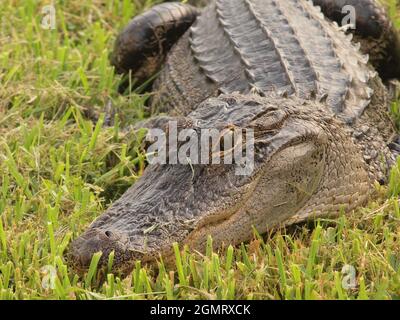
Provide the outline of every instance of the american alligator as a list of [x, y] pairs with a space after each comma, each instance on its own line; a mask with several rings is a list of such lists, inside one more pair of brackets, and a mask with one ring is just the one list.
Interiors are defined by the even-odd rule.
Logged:
[[[112, 61], [118, 72], [129, 74], [140, 84], [161, 70], [153, 85], [152, 110], [168, 113], [149, 120], [145, 127], [164, 126], [172, 119], [176, 119], [180, 128], [250, 128], [254, 130], [254, 170], [251, 175], [235, 175], [236, 164], [226, 165], [179, 164], [149, 165], [140, 179], [78, 238], [72, 243], [67, 256], [77, 270], [86, 270], [94, 252], [103, 251], [100, 265], [106, 265], [109, 252], [114, 251], [114, 270], [125, 274], [131, 270], [136, 260], [152, 263], [161, 255], [167, 259], [172, 256], [172, 242], [188, 244], [193, 250], [203, 251], [208, 236], [212, 235], [215, 248], [251, 240], [254, 226], [261, 234], [273, 228], [325, 216], [335, 216], [340, 212], [350, 212], [373, 198], [376, 182], [385, 183], [389, 169], [395, 161], [396, 152], [388, 147], [397, 133], [388, 112], [390, 96], [382, 80], [399, 76], [399, 40], [395, 30], [382, 7], [371, 0], [317, 0], [318, 7], [305, 0], [215, 0], [202, 10], [181, 3], [163, 3], [133, 19], [117, 38]], [[337, 25], [343, 17], [341, 9], [347, 3], [356, 8], [356, 29], [345, 32], [346, 27]], [[354, 33], [361, 46], [353, 42], [350, 32]]]

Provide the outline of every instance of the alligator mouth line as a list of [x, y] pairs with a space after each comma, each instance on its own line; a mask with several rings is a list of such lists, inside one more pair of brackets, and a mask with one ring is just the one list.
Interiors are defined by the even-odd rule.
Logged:
[[[243, 194], [238, 202], [230, 209], [221, 214], [216, 213], [207, 216], [199, 222], [195, 229], [190, 232], [184, 241], [184, 243], [188, 243], [195, 242], [197, 237], [200, 235], [201, 237], [202, 230], [207, 229], [211, 229], [214, 227], [222, 226], [230, 220], [235, 220], [241, 212], [241, 211], [251, 199], [251, 195], [256, 189], [259, 183], [259, 178], [258, 178], [251, 181], [250, 184], [251, 187], [245, 192], [240, 193]], [[259, 173], [262, 170], [260, 169], [256, 171], [257, 177], [261, 177]], [[211, 233], [209, 234], [204, 234], [207, 238]], [[223, 211], [223, 209], [219, 209], [218, 211]], [[196, 248], [201, 250], [202, 248]]]
[[[214, 227], [223, 224], [231, 219], [234, 219], [240, 213], [241, 209], [245, 207], [247, 202], [251, 199], [251, 194], [257, 186], [258, 178], [246, 192], [242, 192], [240, 200], [234, 206], [227, 210], [221, 209], [216, 210], [213, 214], [207, 216], [200, 220], [197, 226], [183, 239], [182, 243], [186, 244], [195, 240], [197, 235], [200, 234], [206, 228]], [[145, 247], [144, 250], [130, 249], [128, 244], [127, 252], [138, 252], [143, 256], [139, 259], [129, 261], [129, 267], [120, 266], [122, 267], [120, 269], [131, 271], [134, 267], [135, 261], [139, 260], [145, 264], [156, 265], [158, 258], [161, 258], [164, 263], [173, 264], [174, 258], [175, 256], [173, 248], [173, 243], [168, 243], [163, 246], [158, 248], [157, 252], [163, 252], [156, 257], [155, 252], [147, 251]], [[194, 248], [194, 251], [199, 253], [204, 248]], [[151, 233], [151, 231], [143, 235], [145, 236]]]

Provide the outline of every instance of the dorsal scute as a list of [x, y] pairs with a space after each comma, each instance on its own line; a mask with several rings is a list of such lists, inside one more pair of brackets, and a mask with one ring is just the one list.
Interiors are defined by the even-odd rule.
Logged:
[[236, 92], [247, 93], [253, 90], [266, 93], [274, 91], [297, 95], [302, 98], [324, 98], [332, 111], [350, 121], [360, 115], [368, 104], [372, 93], [367, 83], [374, 75], [367, 65], [368, 57], [361, 54], [358, 46], [351, 42], [351, 37], [347, 36], [337, 25], [326, 20], [318, 7], [313, 6], [312, 1], [302, 0], [216, 0], [209, 5], [192, 28], [190, 37], [192, 53], [201, 71], [212, 81], [218, 84], [223, 93]]
[[345, 90], [345, 95], [343, 101], [343, 106], [340, 114], [347, 122], [351, 122], [360, 116], [369, 104], [374, 90], [368, 84], [377, 74], [368, 64], [369, 59], [368, 55], [362, 54], [360, 50], [360, 44], [352, 42], [353, 36], [350, 34], [345, 34], [343, 29], [336, 23], [331, 23], [326, 20], [321, 12], [320, 8], [313, 5], [312, 1], [302, 1], [306, 9], [314, 19], [319, 22], [331, 40], [336, 55], [340, 62], [341, 72], [348, 77], [349, 82]]

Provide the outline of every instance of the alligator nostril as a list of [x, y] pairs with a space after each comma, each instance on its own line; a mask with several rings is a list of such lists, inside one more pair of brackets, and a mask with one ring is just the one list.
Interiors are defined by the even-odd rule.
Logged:
[[109, 239], [111, 237], [113, 233], [112, 232], [107, 230], [106, 232], [105, 230], [105, 234]]

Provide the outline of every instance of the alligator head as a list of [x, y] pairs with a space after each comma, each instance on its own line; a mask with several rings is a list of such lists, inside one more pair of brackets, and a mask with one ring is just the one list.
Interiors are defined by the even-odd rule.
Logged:
[[[171, 255], [173, 242], [188, 244], [190, 248], [202, 251], [210, 234], [216, 247], [251, 240], [254, 226], [261, 234], [274, 227], [302, 220], [324, 213], [337, 213], [341, 208], [350, 209], [364, 202], [368, 197], [370, 182], [361, 153], [352, 140], [344, 124], [322, 104], [294, 98], [231, 94], [209, 99], [187, 117], [178, 121], [178, 128], [191, 128], [196, 132], [203, 128], [219, 128], [222, 132], [228, 128], [242, 128], [253, 132], [252, 146], [253, 164], [248, 174], [238, 174], [239, 163], [202, 164], [190, 163], [148, 165], [142, 178], [92, 224], [87, 231], [72, 243], [68, 255], [71, 262], [79, 269], [87, 268], [94, 252], [103, 251], [100, 264], [106, 264], [108, 255], [114, 250], [114, 270], [125, 273], [131, 270], [137, 260], [144, 262], [154, 262], [160, 255], [168, 259]], [[235, 148], [221, 143], [222, 154], [226, 155]]]

